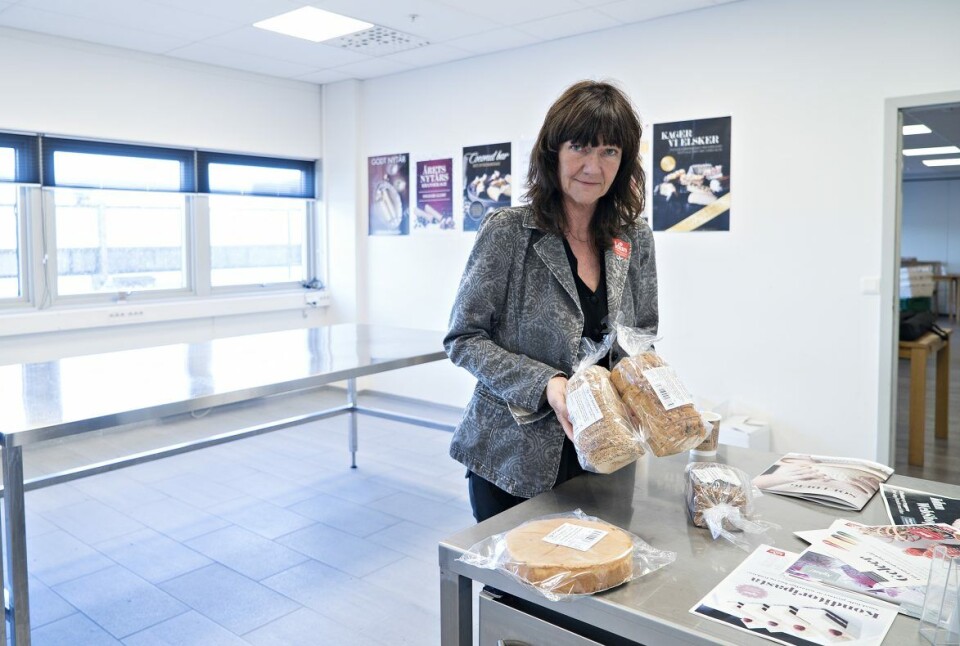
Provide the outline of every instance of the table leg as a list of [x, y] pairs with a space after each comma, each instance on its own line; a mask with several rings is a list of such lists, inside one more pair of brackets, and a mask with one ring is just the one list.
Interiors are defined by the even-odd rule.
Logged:
[[937, 353], [936, 368], [935, 403], [935, 439], [946, 440], [948, 436], [948, 416], [950, 361], [950, 345], [948, 337], [943, 346]]
[[953, 310], [955, 322], [960, 323], [960, 278], [955, 278], [951, 281], [954, 288], [953, 290], [954, 294], [954, 310]]
[[441, 578], [440, 600], [441, 622], [441, 646], [471, 646], [473, 637], [472, 622], [472, 580], [441, 568], [440, 574]]
[[922, 348], [911, 349], [910, 364], [909, 426], [909, 444], [908, 463], [913, 466], [924, 466], [924, 433], [926, 389], [926, 368], [927, 350]]
[[4, 447], [2, 451], [4, 492], [3, 499], [6, 541], [6, 570], [9, 577], [10, 595], [11, 645], [16, 646], [29, 646], [31, 637], [30, 632], [30, 624], [24, 498], [24, 486], [21, 447]]
[[357, 405], [356, 380], [355, 377], [347, 380], [347, 392], [348, 404], [351, 409], [349, 413], [349, 423], [348, 446], [351, 456], [351, 468], [357, 468], [356, 461], [356, 455], [358, 447], [358, 441], [357, 420], [358, 414], [356, 409]]
[[7, 645], [7, 623], [6, 619], [9, 606], [7, 602], [8, 595], [6, 579], [4, 578], [3, 557], [3, 547], [2, 532], [0, 532], [0, 591], [2, 591], [2, 599], [3, 603], [0, 607], [3, 611], [3, 616], [4, 620], [0, 623], [0, 644]]

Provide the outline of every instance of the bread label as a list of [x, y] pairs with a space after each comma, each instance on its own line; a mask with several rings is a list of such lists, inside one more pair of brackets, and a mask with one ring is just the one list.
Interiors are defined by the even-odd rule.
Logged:
[[574, 430], [574, 438], [584, 429], [600, 420], [603, 416], [594, 396], [588, 383], [585, 383], [569, 393], [566, 402], [569, 416], [573, 424]]
[[709, 484], [719, 481], [724, 482], [737, 487], [743, 487], [743, 484], [735, 474], [726, 470], [716, 467], [702, 467], [691, 470], [691, 476], [703, 484]]
[[691, 394], [682, 383], [672, 368], [667, 365], [655, 368], [650, 368], [642, 371], [642, 374], [653, 388], [665, 410], [671, 410], [684, 405], [693, 404], [693, 398]]
[[568, 523], [564, 523], [545, 536], [542, 540], [552, 544], [572, 548], [581, 551], [588, 551], [609, 533], [605, 530]]

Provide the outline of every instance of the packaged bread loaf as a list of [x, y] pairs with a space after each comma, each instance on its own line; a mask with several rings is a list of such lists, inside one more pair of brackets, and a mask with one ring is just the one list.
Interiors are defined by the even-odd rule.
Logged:
[[[740, 510], [741, 514], [746, 514], [747, 498], [751, 486], [748, 476], [739, 469], [715, 462], [696, 462], [686, 465], [686, 497], [688, 510], [694, 524], [699, 527], [709, 527], [704, 519], [704, 511], [722, 505]], [[729, 530], [736, 529], [728, 521], [724, 527]]]
[[596, 345], [586, 338], [582, 340], [581, 360], [567, 384], [566, 400], [569, 416], [573, 426], [573, 441], [581, 466], [588, 471], [605, 474], [611, 473], [633, 462], [643, 455], [642, 441], [610, 380], [610, 371], [595, 362], [607, 356], [609, 344]]
[[747, 551], [755, 547], [744, 535], [759, 535], [775, 525], [751, 518], [753, 514], [753, 498], [760, 493], [753, 486], [749, 476], [738, 468], [715, 462], [693, 462], [686, 466], [685, 498], [688, 511], [694, 525], [709, 529], [714, 539], [722, 536]]
[[595, 517], [588, 516], [578, 509], [571, 512], [534, 518], [506, 532], [492, 536], [475, 544], [458, 559], [476, 567], [500, 570], [551, 600], [559, 600], [570, 596], [591, 594], [612, 588], [647, 574], [674, 561], [677, 554], [654, 548], [632, 533]]
[[[590, 594], [614, 587], [630, 579], [633, 565], [633, 543], [628, 533], [614, 526], [601, 521], [561, 518], [552, 518], [528, 522], [506, 533], [505, 538], [508, 559], [506, 566], [518, 577], [535, 586], [549, 585], [554, 594]], [[599, 536], [598, 540], [585, 549], [581, 546], [572, 546], [578, 541], [586, 543]]]
[[636, 330], [620, 326], [617, 330], [617, 342], [623, 348], [627, 355], [618, 362], [611, 374], [611, 380], [631, 418], [647, 446], [658, 457], [676, 454], [694, 448], [704, 440], [708, 433], [709, 429], [694, 406], [692, 397], [674, 372], [651, 347], [655, 337], [643, 334]]

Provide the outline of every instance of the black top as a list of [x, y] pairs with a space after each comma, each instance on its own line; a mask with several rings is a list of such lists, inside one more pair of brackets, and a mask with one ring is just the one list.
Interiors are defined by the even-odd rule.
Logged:
[[584, 315], [584, 325], [582, 336], [587, 337], [597, 342], [602, 342], [604, 333], [604, 320], [608, 314], [608, 308], [605, 269], [602, 254], [601, 255], [601, 274], [599, 283], [596, 291], [591, 291], [579, 276], [577, 270], [578, 265], [576, 257], [566, 239], [563, 239], [564, 247], [573, 275], [579, 298], [581, 309]]

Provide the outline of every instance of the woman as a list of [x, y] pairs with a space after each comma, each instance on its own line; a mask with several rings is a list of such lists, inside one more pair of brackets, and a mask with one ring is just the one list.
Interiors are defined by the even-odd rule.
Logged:
[[626, 95], [609, 83], [582, 81], [567, 89], [549, 109], [531, 155], [527, 195], [530, 205], [493, 212], [482, 222], [455, 300], [445, 347], [453, 363], [470, 371], [479, 382], [452, 439], [450, 454], [467, 467], [471, 505], [478, 522], [582, 473], [571, 440], [573, 434], [565, 403], [566, 387], [582, 336], [602, 340], [605, 316], [622, 313], [624, 325], [643, 328], [654, 334], [658, 325], [657, 284], [652, 231], [639, 216], [643, 209], [644, 177], [638, 153], [641, 130], [639, 120]]

